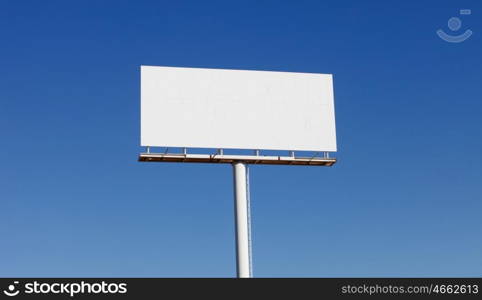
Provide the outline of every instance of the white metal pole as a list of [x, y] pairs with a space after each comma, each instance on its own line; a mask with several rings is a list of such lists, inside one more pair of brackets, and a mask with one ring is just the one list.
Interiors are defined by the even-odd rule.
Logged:
[[235, 205], [235, 219], [236, 241], [237, 278], [248, 278], [252, 277], [250, 259], [250, 227], [248, 195], [247, 168], [246, 164], [242, 162], [235, 162], [233, 165], [234, 189]]

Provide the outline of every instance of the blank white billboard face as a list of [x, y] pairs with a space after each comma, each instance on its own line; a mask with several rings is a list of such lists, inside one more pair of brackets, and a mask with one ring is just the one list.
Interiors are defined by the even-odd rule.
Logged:
[[141, 146], [207, 148], [318, 151], [336, 151], [336, 140], [332, 75], [326, 74], [256, 71], [212, 69], [141, 66]]

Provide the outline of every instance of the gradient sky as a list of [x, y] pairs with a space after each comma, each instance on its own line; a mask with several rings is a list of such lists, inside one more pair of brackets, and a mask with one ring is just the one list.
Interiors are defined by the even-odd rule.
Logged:
[[[294, 1], [288, 4], [277, 1], [241, 1], [234, 3], [203, 1], [3, 1], [0, 11], [0, 237], [0, 276], [213, 277], [235, 276], [233, 201], [231, 165], [161, 164], [136, 162], [139, 151], [139, 65], [157, 65], [330, 73], [334, 74], [339, 162], [331, 168], [275, 166], [251, 166], [251, 185], [254, 275], [259, 277], [284, 276], [348, 277], [353, 276], [482, 276], [482, 3], [475, 1]], [[475, 34], [463, 43], [447, 43], [435, 34], [438, 28], [450, 33], [446, 20], [459, 15], [463, 22], [458, 34], [470, 28]], [[460, 16], [459, 9], [472, 9], [472, 15]]]

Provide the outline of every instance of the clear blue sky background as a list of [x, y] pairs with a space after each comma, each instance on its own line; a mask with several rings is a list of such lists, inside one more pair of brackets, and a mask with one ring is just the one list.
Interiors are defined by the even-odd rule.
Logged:
[[[329, 73], [334, 73], [339, 151], [339, 163], [332, 168], [267, 166], [251, 167], [254, 276], [482, 276], [482, 4], [478, 1], [323, 1], [282, 3], [278, 1], [241, 1], [234, 3], [203, 1], [184, 2], [172, 1], [3, 1], [0, 10], [0, 237], [0, 276], [116, 276], [205, 277], [235, 275], [232, 179], [230, 165], [151, 164], [137, 162], [139, 147], [139, 68], [140, 64]], [[458, 33], [470, 28], [475, 34], [464, 43], [452, 44], [442, 40], [434, 33], [438, 28], [450, 33], [446, 20], [457, 15], [464, 21]], [[459, 9], [472, 8], [471, 16], [460, 16]]]

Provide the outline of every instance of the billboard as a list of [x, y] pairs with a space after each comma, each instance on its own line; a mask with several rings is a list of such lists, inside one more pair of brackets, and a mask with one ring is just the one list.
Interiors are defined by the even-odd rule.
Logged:
[[141, 66], [141, 146], [204, 148], [245, 149], [307, 151], [336, 151], [336, 140], [333, 85], [332, 74], [324, 74], [239, 70]]

